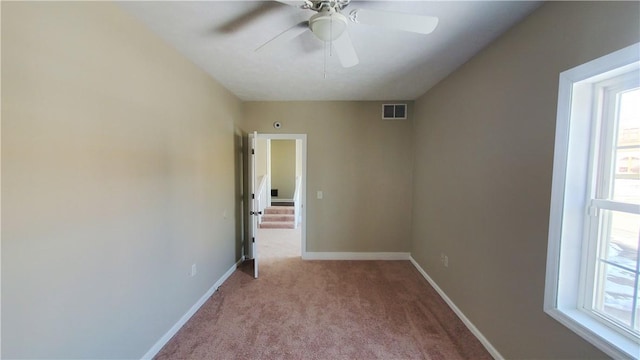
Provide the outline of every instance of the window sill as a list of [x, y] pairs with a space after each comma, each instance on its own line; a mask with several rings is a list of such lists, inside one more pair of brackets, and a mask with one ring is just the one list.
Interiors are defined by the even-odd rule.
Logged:
[[544, 309], [546, 313], [579, 335], [587, 341], [615, 359], [638, 359], [640, 356], [640, 345], [629, 338], [619, 333], [579, 310], [574, 308], [564, 309], [553, 308], [551, 309]]

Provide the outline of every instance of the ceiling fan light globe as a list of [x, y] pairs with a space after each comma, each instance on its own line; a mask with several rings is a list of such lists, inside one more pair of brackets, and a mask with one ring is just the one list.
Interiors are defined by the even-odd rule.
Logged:
[[347, 25], [347, 18], [341, 14], [336, 12], [330, 13], [321, 12], [311, 17], [309, 21], [309, 26], [311, 30], [320, 40], [327, 41], [334, 41], [342, 35], [346, 29]]

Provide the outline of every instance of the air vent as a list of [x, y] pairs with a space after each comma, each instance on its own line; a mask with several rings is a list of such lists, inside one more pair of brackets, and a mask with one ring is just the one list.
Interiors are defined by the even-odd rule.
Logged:
[[382, 104], [382, 119], [407, 119], [407, 104]]

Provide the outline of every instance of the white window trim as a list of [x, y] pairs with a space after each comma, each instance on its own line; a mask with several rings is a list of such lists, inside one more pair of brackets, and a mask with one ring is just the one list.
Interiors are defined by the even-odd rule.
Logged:
[[[638, 68], [640, 57], [640, 42], [633, 45], [566, 71], [560, 74], [553, 174], [550, 213], [546, 279], [545, 286], [544, 311], [558, 321], [613, 358], [636, 359], [640, 358], [640, 345], [632, 340], [580, 310], [579, 302], [580, 284], [580, 275], [583, 270], [582, 252], [574, 250], [583, 248], [582, 243], [587, 197], [587, 177], [589, 173], [590, 143], [591, 122], [570, 122], [572, 116], [591, 117], [591, 106], [575, 106], [576, 103], [587, 104], [591, 102], [592, 83]], [[581, 85], [586, 79], [590, 82]]]

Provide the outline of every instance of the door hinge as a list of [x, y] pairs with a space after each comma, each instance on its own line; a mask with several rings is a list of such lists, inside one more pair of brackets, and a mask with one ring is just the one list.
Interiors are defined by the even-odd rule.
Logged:
[[252, 147], [251, 154], [254, 155], [255, 155], [255, 151]]
[[252, 193], [251, 195], [252, 199], [255, 199], [255, 194]]
[[255, 237], [252, 237], [252, 242], [255, 243]]

